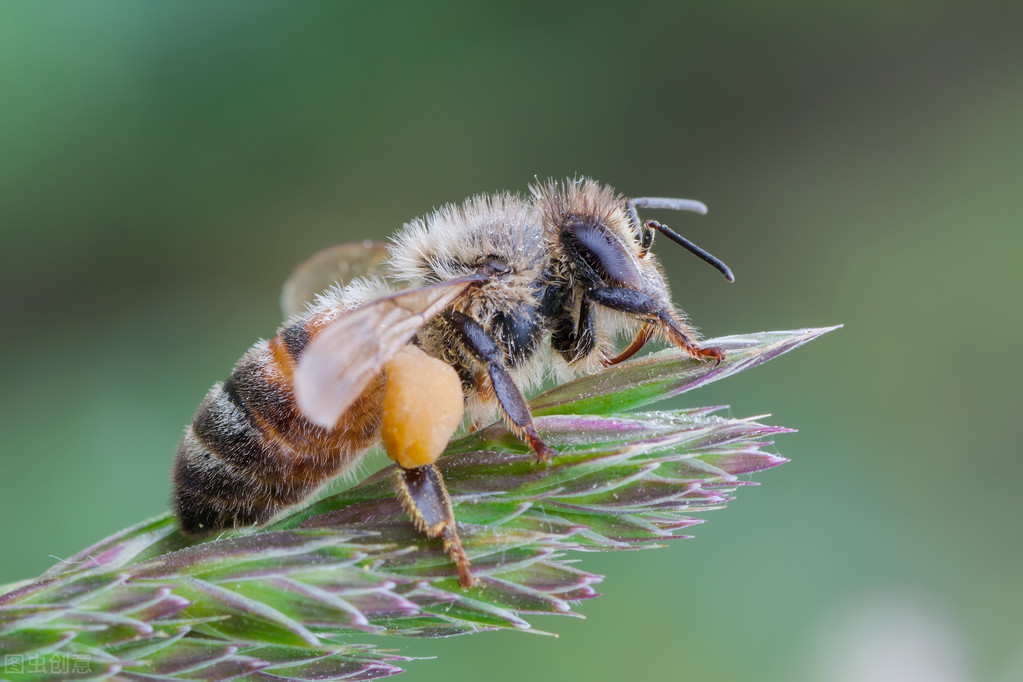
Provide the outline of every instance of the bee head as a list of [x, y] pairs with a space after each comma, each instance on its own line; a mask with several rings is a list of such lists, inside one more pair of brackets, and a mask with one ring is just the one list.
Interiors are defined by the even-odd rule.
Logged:
[[641, 272], [646, 265], [643, 261], [652, 242], [652, 232], [644, 228], [636, 229], [626, 209], [626, 200], [611, 188], [589, 179], [578, 179], [561, 182], [549, 181], [532, 189], [544, 223], [546, 237], [556, 258], [573, 266], [576, 275], [583, 280], [641, 290], [644, 278]]

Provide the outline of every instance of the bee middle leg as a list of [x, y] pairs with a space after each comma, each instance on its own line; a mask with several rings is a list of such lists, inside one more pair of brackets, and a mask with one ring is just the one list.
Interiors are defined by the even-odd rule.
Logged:
[[503, 354], [497, 343], [478, 322], [469, 316], [457, 311], [449, 311], [444, 314], [444, 319], [457, 336], [463, 348], [486, 368], [493, 390], [501, 409], [504, 419], [514, 433], [528, 444], [541, 461], [549, 462], [555, 452], [541, 440], [535, 428], [530, 410], [524, 396], [507, 371]]
[[[570, 314], [564, 314], [553, 321], [552, 345], [570, 364], [590, 354], [596, 348], [596, 325], [590, 299], [584, 296], [581, 301], [577, 319]], [[640, 350], [653, 336], [656, 326], [648, 321], [640, 330], [630, 345], [615, 357], [602, 360], [602, 366], [608, 367], [627, 360]]]
[[596, 346], [596, 332], [594, 315], [589, 301], [584, 297], [581, 301], [578, 316], [573, 316], [568, 308], [553, 320], [552, 346], [570, 364], [590, 354]]
[[657, 326], [668, 337], [669, 341], [697, 359], [710, 359], [720, 363], [724, 356], [723, 350], [715, 347], [700, 348], [690, 339], [683, 324], [672, 310], [657, 298], [646, 293], [622, 287], [601, 287], [588, 290], [583, 299], [617, 311], [638, 316]]

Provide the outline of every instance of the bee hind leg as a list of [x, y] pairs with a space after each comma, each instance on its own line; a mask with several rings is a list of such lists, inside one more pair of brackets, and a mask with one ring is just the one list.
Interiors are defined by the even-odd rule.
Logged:
[[441, 538], [443, 542], [443, 549], [455, 563], [459, 574], [459, 583], [462, 588], [470, 588], [477, 583], [470, 570], [470, 564], [458, 534], [449, 495], [440, 472], [433, 464], [408, 469], [398, 465], [396, 484], [401, 504], [412, 520], [416, 528], [432, 539]]
[[478, 322], [463, 313], [456, 311], [447, 311], [444, 315], [445, 320], [455, 333], [463, 348], [486, 368], [495, 395], [500, 406], [503, 418], [513, 432], [520, 438], [527, 443], [541, 461], [548, 463], [555, 452], [544, 443], [536, 431], [528, 405], [521, 391], [511, 378], [504, 363], [504, 356], [496, 342]]

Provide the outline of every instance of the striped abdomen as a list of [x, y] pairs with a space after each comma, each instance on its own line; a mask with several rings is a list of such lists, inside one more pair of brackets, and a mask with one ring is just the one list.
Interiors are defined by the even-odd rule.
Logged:
[[241, 525], [266, 522], [284, 508], [301, 501], [316, 491], [321, 485], [353, 464], [378, 436], [383, 379], [375, 381], [330, 431], [312, 424], [300, 413], [294, 399], [292, 377], [296, 361], [313, 335], [324, 325], [317, 314], [281, 328], [272, 340], [256, 342], [239, 361], [226, 382], [214, 385], [203, 401], [179, 445], [173, 475], [175, 489], [173, 503], [183, 531], [194, 535]]

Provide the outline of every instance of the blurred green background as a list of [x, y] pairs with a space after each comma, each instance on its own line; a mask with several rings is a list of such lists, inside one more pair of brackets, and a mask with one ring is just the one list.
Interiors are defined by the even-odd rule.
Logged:
[[735, 416], [772, 412], [771, 422], [801, 429], [776, 445], [792, 463], [767, 473], [685, 542], [658, 551], [583, 557], [587, 568], [605, 573], [604, 597], [580, 606], [588, 620], [542, 618], [536, 625], [562, 634], [558, 639], [506, 633], [407, 643], [406, 653], [440, 658], [411, 664], [410, 679], [949, 680], [1023, 680], [1023, 462], [1018, 451], [1023, 233], [1023, 36], [1018, 3], [796, 1], [783, 3], [320, 3], [14, 3], [0, 3], [0, 371], [1, 376], [0, 583], [32, 576], [104, 535], [166, 509], [175, 442], [205, 392], [254, 340], [277, 326], [279, 287], [295, 263], [329, 243], [384, 235], [440, 203], [499, 188], [523, 191], [534, 176], [591, 175], [629, 194], [698, 197], [712, 207], [709, 216], [665, 215], [671, 224], [728, 262], [738, 274], [734, 286], [681, 250], [659, 242], [677, 300], [708, 335], [844, 323], [847, 327], [756, 371], [684, 396], [680, 404], [730, 404]]

